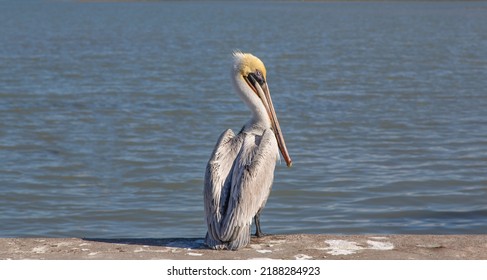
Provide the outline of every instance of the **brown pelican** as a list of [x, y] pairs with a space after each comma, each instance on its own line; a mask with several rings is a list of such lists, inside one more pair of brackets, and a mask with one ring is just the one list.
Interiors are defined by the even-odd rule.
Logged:
[[247, 245], [250, 241], [250, 228], [254, 217], [256, 228], [256, 236], [262, 236], [260, 225], [259, 216], [269, 196], [273, 180], [275, 165], [279, 157], [280, 150], [288, 167], [292, 165], [275, 112], [266, 80], [266, 69], [261, 60], [251, 54], [237, 51], [233, 53], [234, 63], [231, 74], [236, 91], [252, 112], [252, 116], [237, 135], [229, 129], [222, 133], [214, 149], [206, 168], [204, 192], [204, 199], [206, 219], [208, 230], [205, 241], [208, 246], [214, 249], [223, 249], [236, 250]]

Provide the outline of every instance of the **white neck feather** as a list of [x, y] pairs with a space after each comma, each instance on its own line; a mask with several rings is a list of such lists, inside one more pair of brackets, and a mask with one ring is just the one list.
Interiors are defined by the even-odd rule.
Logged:
[[239, 73], [233, 73], [233, 80], [235, 89], [240, 97], [247, 105], [252, 112], [252, 116], [251, 120], [247, 123], [245, 127], [252, 127], [271, 128], [270, 120], [266, 110], [262, 102], [258, 97], [248, 85]]

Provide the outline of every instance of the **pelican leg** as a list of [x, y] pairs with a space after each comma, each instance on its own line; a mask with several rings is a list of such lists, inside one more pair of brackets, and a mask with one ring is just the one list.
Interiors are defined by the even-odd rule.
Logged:
[[254, 220], [256, 228], [255, 236], [259, 238], [264, 236], [264, 234], [261, 230], [260, 223], [260, 211], [255, 215]]

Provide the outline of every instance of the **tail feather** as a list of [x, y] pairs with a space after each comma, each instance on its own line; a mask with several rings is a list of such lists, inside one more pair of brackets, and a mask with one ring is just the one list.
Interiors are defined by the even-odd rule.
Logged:
[[248, 245], [250, 242], [250, 225], [247, 225], [241, 228], [236, 228], [232, 235], [232, 238], [227, 241], [222, 241], [216, 236], [214, 236], [209, 230], [205, 238], [205, 242], [208, 247], [219, 250], [225, 249], [230, 250], [237, 250]]

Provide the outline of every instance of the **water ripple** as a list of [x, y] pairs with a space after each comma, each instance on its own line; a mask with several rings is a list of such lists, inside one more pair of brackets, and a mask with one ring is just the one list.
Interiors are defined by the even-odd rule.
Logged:
[[[485, 3], [335, 3], [263, 3], [257, 6], [247, 3], [72, 3], [58, 2], [24, 5], [11, 1], [0, 10], [2, 18], [0, 57], [0, 226], [2, 236], [152, 237], [203, 236], [206, 231], [203, 216], [202, 189], [205, 165], [220, 133], [228, 128], [238, 131], [250, 115], [233, 91], [229, 78], [232, 50], [237, 48], [254, 52], [266, 62], [273, 100], [294, 164], [290, 170], [282, 162], [277, 166], [273, 190], [262, 217], [263, 231], [273, 233], [487, 233], [487, 148], [485, 74], [487, 63]], [[241, 9], [252, 11], [242, 17]]]

